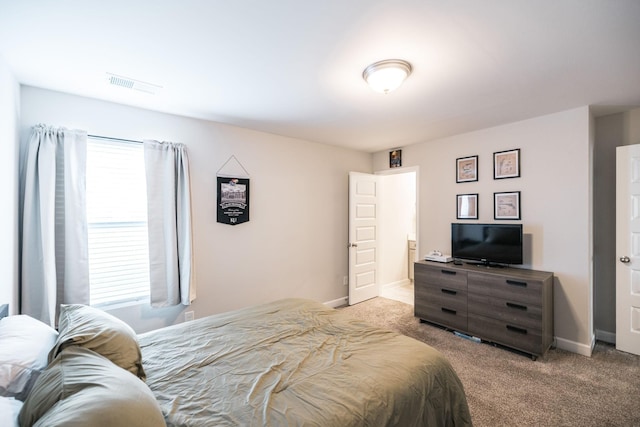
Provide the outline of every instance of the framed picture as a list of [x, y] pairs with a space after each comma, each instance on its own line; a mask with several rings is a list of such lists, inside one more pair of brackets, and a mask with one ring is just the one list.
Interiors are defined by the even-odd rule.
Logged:
[[474, 194], [463, 194], [457, 195], [457, 204], [456, 202], [457, 210], [457, 219], [478, 219], [478, 193]]
[[494, 167], [494, 179], [500, 179], [520, 177], [520, 149], [516, 149], [512, 150], [495, 152], [493, 161]]
[[470, 157], [456, 158], [456, 183], [478, 181], [478, 156], [468, 156]]
[[401, 167], [402, 165], [402, 150], [394, 150], [389, 152], [389, 166], [390, 168]]
[[499, 220], [518, 220], [521, 218], [520, 213], [520, 194], [519, 190], [514, 192], [498, 192], [494, 193], [494, 219]]

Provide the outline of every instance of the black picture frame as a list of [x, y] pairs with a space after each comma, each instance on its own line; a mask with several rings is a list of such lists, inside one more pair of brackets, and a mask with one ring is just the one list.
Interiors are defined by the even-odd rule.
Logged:
[[456, 183], [471, 182], [478, 181], [478, 155], [463, 157], [456, 159]]
[[396, 149], [398, 150], [393, 150], [389, 152], [389, 167], [392, 168], [401, 167], [402, 165], [402, 150], [400, 149]]
[[456, 197], [456, 219], [462, 219], [477, 220], [479, 216], [478, 217], [479, 201], [479, 197], [478, 193], [473, 193], [471, 194], [458, 194]]
[[494, 220], [521, 220], [521, 191], [511, 191], [509, 192], [494, 192]]
[[511, 150], [501, 151], [493, 153], [493, 161], [494, 179], [507, 179], [520, 177], [520, 149], [513, 149]]

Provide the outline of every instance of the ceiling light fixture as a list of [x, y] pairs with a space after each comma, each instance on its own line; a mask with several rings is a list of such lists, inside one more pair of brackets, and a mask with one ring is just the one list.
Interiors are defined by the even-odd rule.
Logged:
[[412, 67], [407, 61], [396, 59], [389, 59], [376, 62], [365, 68], [362, 75], [364, 79], [371, 87], [375, 91], [386, 94], [398, 88], [403, 82], [412, 72]]

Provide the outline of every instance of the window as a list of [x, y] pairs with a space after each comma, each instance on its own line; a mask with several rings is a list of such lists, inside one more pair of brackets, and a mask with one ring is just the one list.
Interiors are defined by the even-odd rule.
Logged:
[[149, 261], [147, 219], [147, 204], [143, 144], [100, 139], [89, 137], [87, 149], [87, 178], [86, 182], [90, 289], [90, 305], [95, 306], [139, 300], [149, 300]]

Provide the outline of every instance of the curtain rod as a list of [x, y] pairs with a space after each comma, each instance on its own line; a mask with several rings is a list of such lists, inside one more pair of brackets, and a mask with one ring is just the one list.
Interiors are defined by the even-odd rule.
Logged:
[[103, 139], [115, 141], [127, 142], [131, 143], [142, 144], [143, 142], [141, 141], [126, 139], [110, 137], [105, 136], [93, 135], [88, 134], [87, 137], [99, 139]]

